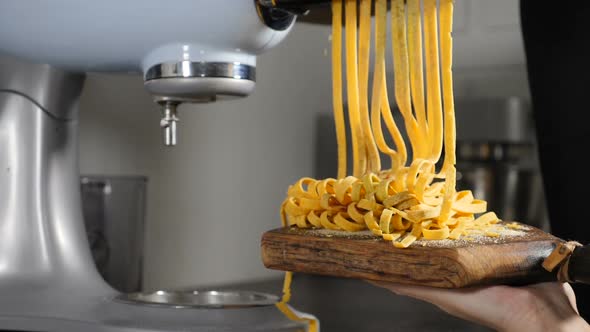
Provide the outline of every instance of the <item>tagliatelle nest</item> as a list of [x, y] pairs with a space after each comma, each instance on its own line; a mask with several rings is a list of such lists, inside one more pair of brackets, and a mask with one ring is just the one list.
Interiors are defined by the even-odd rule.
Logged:
[[[392, 241], [396, 247], [405, 248], [419, 238], [432, 239], [457, 239], [464, 235], [475, 233], [497, 236], [494, 225], [499, 221], [494, 212], [486, 212], [486, 202], [475, 199], [470, 191], [462, 191], [455, 193], [447, 205], [443, 204], [445, 193], [445, 182], [440, 181], [432, 183], [433, 173], [419, 171], [432, 167], [419, 167], [428, 164], [415, 161], [410, 168], [403, 168], [395, 175], [384, 173], [378, 174], [368, 174], [359, 179], [351, 176], [341, 179], [333, 179], [317, 180], [309, 178], [303, 178], [289, 188], [287, 197], [282, 206], [283, 225], [304, 228], [322, 228], [354, 232], [368, 229], [385, 240]], [[475, 214], [485, 213], [476, 218]]]
[[[417, 239], [457, 239], [466, 234], [477, 233], [498, 236], [494, 226], [499, 220], [493, 212], [486, 212], [486, 202], [475, 199], [470, 191], [456, 192], [455, 147], [455, 123], [451, 65], [452, 61], [452, 39], [451, 35], [453, 2], [449, 0], [442, 1], [437, 9], [436, 0], [424, 0], [423, 13], [420, 0], [392, 0], [391, 9], [395, 96], [405, 127], [414, 158], [407, 167], [407, 146], [391, 113], [386, 85], [385, 59], [387, 10], [385, 0], [375, 1], [375, 55], [371, 105], [368, 98], [371, 28], [371, 1], [363, 0], [360, 6], [360, 23], [357, 30], [356, 0], [344, 0], [345, 22], [346, 84], [348, 96], [348, 109], [353, 151], [353, 176], [346, 176], [346, 144], [342, 95], [342, 15], [342, 1], [333, 1], [332, 61], [333, 65], [333, 102], [339, 154], [338, 179], [319, 180], [303, 178], [290, 187], [281, 209], [283, 225], [305, 228], [314, 227], [354, 232], [367, 229], [393, 243], [397, 247], [406, 248]], [[392, 169], [381, 170], [380, 152], [391, 158]], [[395, 149], [387, 145], [381, 122], [385, 123], [395, 145]], [[441, 157], [444, 145], [443, 167], [437, 171], [435, 166]]]

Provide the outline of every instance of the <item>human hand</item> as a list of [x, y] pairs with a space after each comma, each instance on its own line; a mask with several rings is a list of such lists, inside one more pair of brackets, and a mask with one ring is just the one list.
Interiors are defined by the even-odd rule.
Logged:
[[535, 284], [521, 287], [499, 286], [494, 286], [460, 289], [446, 289], [370, 281], [374, 285], [385, 288], [397, 294], [411, 297], [434, 304], [451, 315], [487, 326], [498, 331], [590, 331], [590, 325], [578, 314], [574, 292], [569, 284], [556, 282]]

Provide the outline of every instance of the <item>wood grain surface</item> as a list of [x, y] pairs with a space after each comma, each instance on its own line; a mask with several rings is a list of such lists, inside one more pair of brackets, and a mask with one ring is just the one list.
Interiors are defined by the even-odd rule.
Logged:
[[396, 248], [389, 242], [366, 231], [353, 233], [316, 229], [282, 228], [269, 231], [263, 234], [261, 244], [263, 264], [268, 268], [280, 270], [332, 276], [394, 282], [448, 288], [455, 288], [494, 284], [525, 284], [551, 280], [555, 280], [555, 275], [544, 270], [541, 264], [561, 240], [536, 228], [526, 225], [519, 224], [518, 232], [509, 229], [499, 237], [490, 237], [480, 236], [476, 238], [457, 240], [421, 240], [404, 249]]

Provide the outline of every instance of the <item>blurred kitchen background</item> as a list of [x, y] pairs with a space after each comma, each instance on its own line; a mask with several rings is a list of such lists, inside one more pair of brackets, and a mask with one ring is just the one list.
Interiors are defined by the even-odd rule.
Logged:
[[[259, 244], [262, 232], [280, 226], [279, 207], [288, 186], [302, 176], [333, 176], [336, 168], [335, 140], [331, 115], [331, 83], [330, 26], [297, 24], [284, 43], [258, 59], [256, 92], [243, 100], [180, 107], [179, 146], [165, 149], [161, 143], [158, 108], [144, 90], [141, 76], [89, 74], [81, 102], [80, 149], [81, 182], [86, 223], [101, 273], [118, 289], [125, 291], [167, 289], [240, 288], [279, 293], [282, 273], [265, 269], [261, 262]], [[454, 75], [457, 104], [460, 184], [486, 199], [502, 218], [519, 220], [548, 230], [542, 190], [536, 160], [524, 55], [520, 31], [518, 0], [457, 0], [454, 30]], [[391, 295], [360, 281], [297, 275], [295, 284], [294, 302], [298, 308], [318, 315], [327, 331], [373, 331], [385, 327], [389, 316], [415, 317], [398, 323], [399, 330], [485, 330], [446, 315], [432, 306]], [[345, 319], [353, 313], [366, 318]]]

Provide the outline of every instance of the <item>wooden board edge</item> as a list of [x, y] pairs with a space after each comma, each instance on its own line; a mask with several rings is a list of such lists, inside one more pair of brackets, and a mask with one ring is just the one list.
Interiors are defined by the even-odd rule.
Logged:
[[[516, 245], [512, 243], [508, 245], [504, 244], [490, 245], [488, 249], [508, 252], [513, 249], [517, 249], [520, 253], [512, 253], [517, 263], [525, 262], [517, 268], [495, 264], [478, 266], [484, 270], [480, 274], [474, 273], [471, 267], [482, 264], [470, 253], [469, 248], [447, 248], [439, 249], [437, 253], [444, 252], [444, 255], [433, 256], [436, 261], [431, 269], [428, 265], [432, 263], [412, 256], [419, 256], [420, 251], [433, 249], [431, 248], [414, 248], [400, 249], [394, 248], [396, 255], [387, 257], [385, 264], [401, 258], [409, 269], [408, 273], [392, 273], [387, 269], [367, 270], [366, 262], [361, 259], [362, 255], [348, 254], [330, 245], [331, 239], [316, 237], [310, 237], [295, 246], [287, 245], [289, 238], [294, 236], [280, 228], [265, 232], [262, 236], [261, 243], [261, 255], [264, 266], [271, 269], [321, 275], [419, 285], [425, 285], [443, 288], [459, 288], [482, 285], [495, 284], [523, 284], [555, 280], [555, 275], [544, 270], [540, 266], [544, 255], [547, 255], [560, 239], [551, 236], [544, 240], [537, 241], [542, 248], [542, 252], [537, 255], [528, 255], [523, 252], [527, 250], [527, 244]], [[447, 271], [448, 275], [416, 280], [411, 279], [412, 269], [416, 264], [421, 268], [431, 271], [436, 271], [442, 267]], [[325, 261], [318, 261], [312, 262], [294, 256], [295, 247], [299, 250], [303, 250], [305, 255], [312, 256], [310, 252], [305, 253], [305, 250], [316, 250], [314, 254], [324, 257]], [[374, 246], [383, 248], [388, 243], [378, 244], [383, 241], [376, 237]], [[354, 248], [354, 240], [340, 239], [343, 244], [349, 243]], [[339, 255], [345, 263], [330, 260]], [[368, 261], [380, 258], [369, 256]], [[416, 260], [413, 264], [408, 263], [408, 259]], [[276, 252], [281, 252], [281, 257], [277, 257]], [[386, 250], [393, 249], [387, 246]]]

